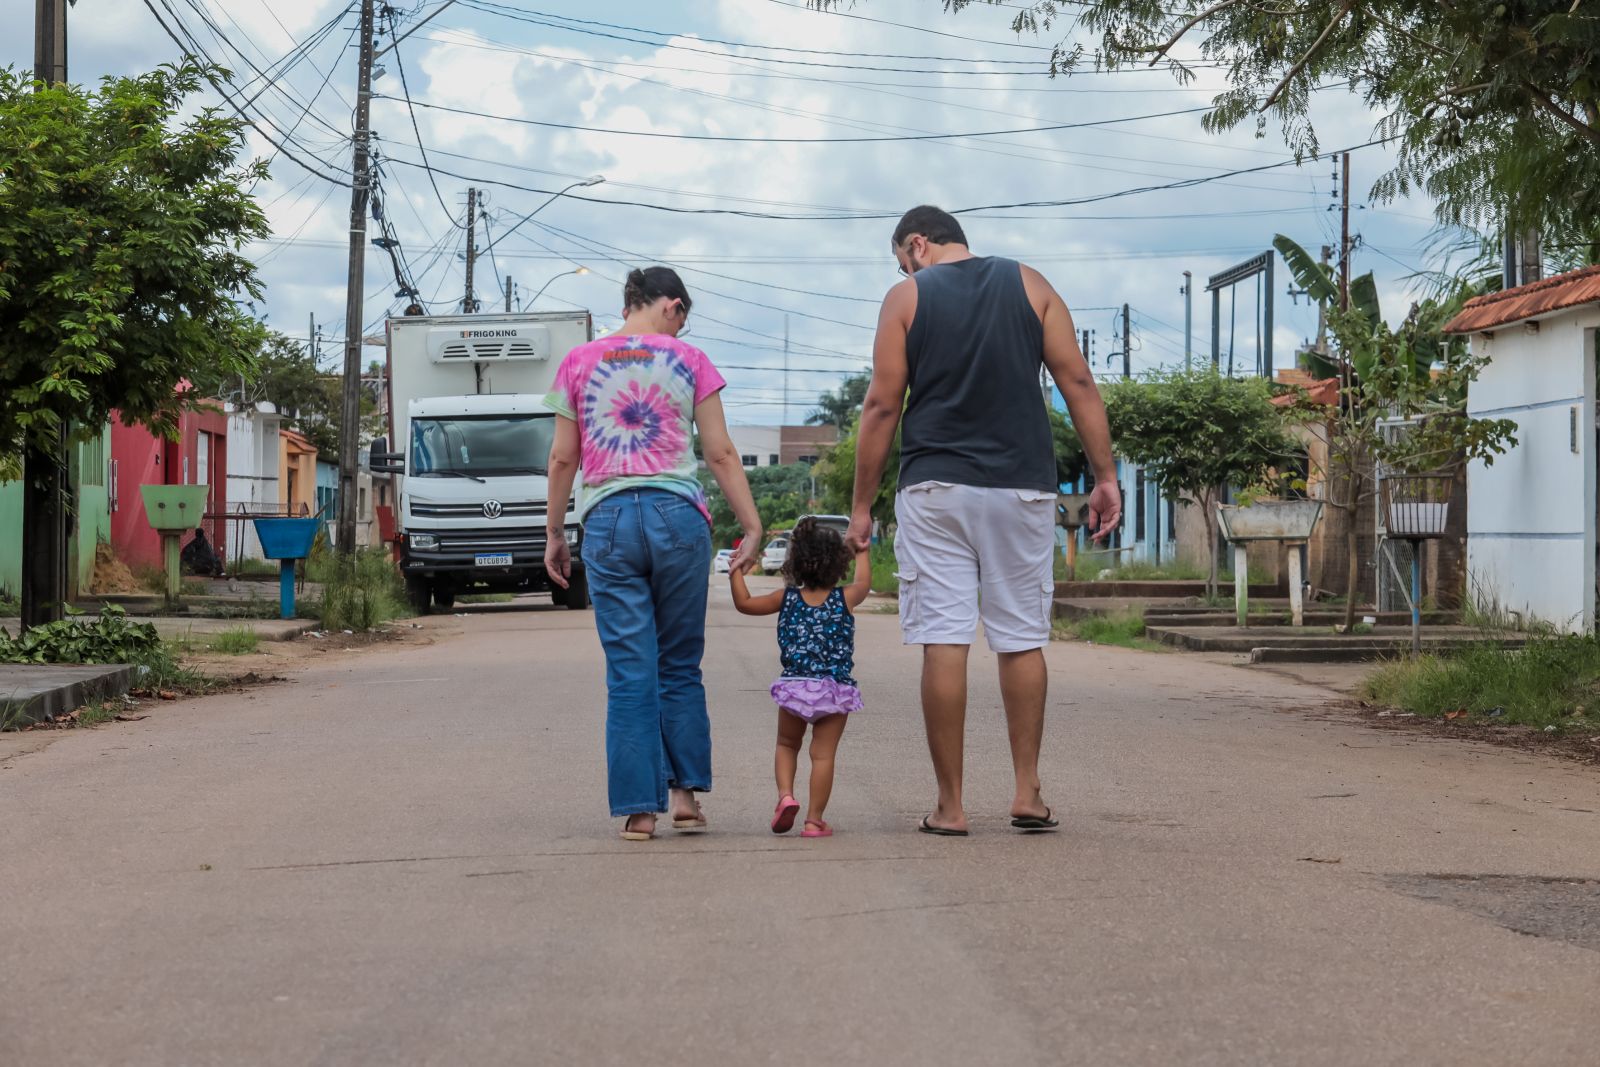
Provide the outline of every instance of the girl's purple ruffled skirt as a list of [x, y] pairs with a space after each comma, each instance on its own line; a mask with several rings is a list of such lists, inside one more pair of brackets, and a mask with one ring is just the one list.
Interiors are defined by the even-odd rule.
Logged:
[[827, 678], [782, 677], [771, 686], [771, 696], [780, 708], [809, 722], [834, 714], [845, 714], [863, 709], [863, 701], [858, 688]]

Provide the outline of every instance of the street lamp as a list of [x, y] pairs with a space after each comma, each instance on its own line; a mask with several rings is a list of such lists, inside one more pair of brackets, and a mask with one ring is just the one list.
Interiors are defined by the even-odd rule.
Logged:
[[486, 253], [516, 230], [540, 211], [573, 189], [581, 187], [588, 187], [600, 184], [606, 180], [603, 176], [596, 176], [577, 181], [556, 192], [493, 239], [479, 254]]
[[569, 275], [585, 275], [591, 272], [586, 266], [579, 266], [574, 269], [562, 272], [552, 277], [539, 289], [528, 303], [528, 307], [533, 307], [539, 298], [550, 285], [561, 277]]

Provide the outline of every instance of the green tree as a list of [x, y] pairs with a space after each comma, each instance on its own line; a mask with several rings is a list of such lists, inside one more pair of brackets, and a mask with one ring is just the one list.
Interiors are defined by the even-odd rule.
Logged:
[[1205, 519], [1210, 561], [1207, 591], [1215, 595], [1217, 580], [1217, 508], [1223, 486], [1253, 487], [1268, 481], [1276, 467], [1297, 451], [1280, 413], [1271, 403], [1271, 384], [1263, 378], [1229, 378], [1206, 369], [1159, 371], [1146, 378], [1109, 383], [1103, 390], [1111, 432], [1121, 454], [1144, 466], [1170, 500], [1181, 503], [1186, 495], [1200, 505]]
[[[1385, 201], [1419, 188], [1435, 199], [1440, 221], [1464, 225], [1511, 216], [1518, 227], [1594, 236], [1600, 217], [1600, 23], [1590, 5], [1567, 0], [1292, 0], [1270, 3], [1242, 0], [1024, 0], [1013, 22], [1018, 32], [1049, 33], [1059, 22], [1075, 31], [1055, 46], [1050, 63], [1052, 73], [1164, 64], [1181, 84], [1191, 82], [1198, 64], [1216, 64], [1229, 83], [1202, 121], [1213, 133], [1276, 119], [1295, 152], [1314, 156], [1321, 146], [1311, 116], [1312, 89], [1320, 85], [1346, 85], [1382, 116], [1377, 135], [1397, 141], [1399, 161], [1375, 183], [1374, 196]], [[947, 11], [1002, 0], [943, 0]], [[841, 0], [808, 0], [814, 7], [836, 7]]]
[[213, 372], [238, 373], [261, 342], [262, 329], [233, 299], [262, 295], [254, 267], [237, 249], [269, 233], [266, 219], [244, 187], [266, 175], [262, 164], [240, 165], [241, 123], [208, 108], [180, 121], [188, 99], [202, 88], [202, 68], [182, 64], [137, 77], [106, 79], [96, 90], [64, 85], [37, 87], [13, 68], [0, 69], [0, 346], [0, 451], [13, 463], [27, 444], [48, 449], [70, 423], [96, 431], [112, 409], [161, 433], [173, 433], [184, 400], [175, 391], [179, 382]]
[[[1442, 472], [1457, 477], [1471, 458], [1488, 463], [1515, 443], [1513, 420], [1469, 417], [1466, 410], [1468, 388], [1485, 360], [1471, 355], [1465, 338], [1443, 334], [1443, 327], [1473, 291], [1460, 285], [1447, 300], [1429, 299], [1413, 305], [1399, 329], [1391, 329], [1383, 319], [1374, 294], [1357, 302], [1353, 283], [1351, 307], [1343, 312], [1332, 306], [1338, 293], [1328, 271], [1291, 240], [1279, 234], [1274, 242], [1301, 288], [1326, 306], [1333, 351], [1318, 357], [1318, 371], [1339, 380], [1339, 402], [1331, 408], [1302, 402], [1289, 410], [1290, 417], [1318, 426], [1328, 442], [1324, 501], [1346, 515], [1346, 627], [1354, 622], [1360, 571], [1355, 514], [1377, 491], [1378, 466], [1405, 472]], [[1404, 431], [1384, 430], [1403, 423]]]
[[[811, 510], [810, 495], [813, 469], [803, 464], [791, 465], [759, 467], [746, 471], [746, 476], [764, 528], [770, 530], [787, 528], [797, 519]], [[702, 471], [700, 479], [705, 490], [712, 515], [713, 542], [720, 547], [730, 546], [741, 530], [730, 506], [708, 471]]]
[[[203, 86], [204, 69], [185, 63], [135, 77], [105, 79], [97, 88], [37, 85], [13, 68], [0, 69], [0, 473], [15, 476], [26, 454], [29, 484], [52, 493], [52, 470], [68, 435], [96, 432], [112, 409], [163, 434], [174, 434], [182, 406], [200, 399], [179, 397], [176, 386], [213, 366], [235, 373], [260, 343], [262, 329], [235, 300], [261, 296], [255, 267], [239, 250], [270, 232], [264, 215], [245, 189], [266, 175], [264, 164], [240, 164], [241, 123], [190, 101]], [[24, 584], [24, 619], [47, 620], [61, 591]], [[34, 515], [40, 490], [29, 488], [27, 506]]]
[[864, 372], [845, 378], [835, 390], [825, 391], [819, 395], [816, 407], [806, 416], [806, 425], [831, 425], [842, 429], [849, 426], [862, 409], [866, 393], [871, 380], [870, 372]]

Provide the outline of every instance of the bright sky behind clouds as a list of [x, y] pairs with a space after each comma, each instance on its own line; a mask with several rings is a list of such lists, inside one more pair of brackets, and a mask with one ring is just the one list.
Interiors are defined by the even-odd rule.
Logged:
[[[382, 200], [412, 276], [432, 312], [459, 311], [464, 291], [465, 200], [469, 185], [486, 193], [491, 256], [479, 258], [474, 288], [486, 311], [503, 307], [507, 274], [524, 302], [549, 281], [538, 308], [589, 307], [603, 329], [619, 321], [621, 279], [631, 265], [675, 264], [697, 300], [689, 337], [726, 369], [731, 420], [776, 423], [784, 414], [783, 334], [791, 336], [790, 419], [802, 419], [817, 392], [867, 364], [878, 302], [897, 277], [888, 242], [897, 215], [921, 201], [957, 208], [1105, 197], [1089, 204], [975, 212], [961, 217], [975, 252], [1023, 258], [1052, 279], [1093, 341], [1097, 374], [1120, 374], [1120, 304], [1132, 305], [1134, 373], [1184, 359], [1182, 271], [1195, 273], [1195, 356], [1209, 358], [1209, 275], [1265, 249], [1280, 231], [1312, 250], [1338, 241], [1327, 158], [1171, 190], [1109, 195], [1283, 161], [1290, 156], [1275, 125], [1214, 138], [1201, 129], [1199, 112], [1220, 85], [1214, 71], [1183, 88], [1165, 71], [1047, 77], [1049, 49], [1070, 27], [1037, 38], [1010, 31], [1011, 9], [977, 5], [950, 16], [938, 0], [864, 0], [834, 15], [807, 11], [799, 0], [460, 0], [381, 59], [372, 112]], [[341, 0], [149, 0], [170, 26], [179, 22], [233, 77], [265, 131], [313, 171], [348, 177], [358, 8]], [[349, 189], [323, 180], [253, 131], [250, 151], [271, 161], [271, 180], [257, 188], [275, 237], [254, 249], [268, 292], [258, 310], [279, 331], [304, 339], [310, 313], [322, 327], [324, 361], [335, 365], [343, 332]], [[70, 11], [70, 76], [78, 83], [147, 69], [181, 55], [143, 0], [80, 0]], [[1353, 269], [1376, 273], [1387, 318], [1404, 316], [1432, 205], [1415, 200], [1354, 209], [1351, 228], [1363, 238]], [[1341, 87], [1316, 93], [1313, 115], [1325, 151], [1370, 141], [1378, 117]], [[1222, 346], [1247, 370], [1256, 363], [1258, 291], [1252, 282], [1222, 296]], [[1281, 369], [1315, 326], [1315, 310], [1291, 301], [1282, 263], [1277, 271], [1275, 361]], [[401, 307], [387, 253], [368, 249], [365, 331]], [[31, 67], [32, 5], [10, 4], [0, 18], [6, 63]], [[1381, 148], [1352, 155], [1354, 204], [1389, 163]], [[557, 200], [511, 233], [509, 227], [559, 189], [591, 175], [606, 181]], [[880, 139], [1071, 125], [1077, 128], [976, 138]], [[401, 34], [439, 6], [429, 1], [394, 6]], [[315, 42], [282, 78], [260, 79], [263, 72], [309, 39]], [[391, 42], [390, 19], [380, 16], [379, 48]]]

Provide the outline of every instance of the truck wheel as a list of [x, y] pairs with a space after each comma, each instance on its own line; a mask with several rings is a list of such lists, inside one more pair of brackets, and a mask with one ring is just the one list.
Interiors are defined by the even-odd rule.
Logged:
[[451, 611], [455, 604], [456, 595], [454, 591], [435, 586], [432, 597], [434, 606], [443, 611]]
[[425, 615], [429, 613], [432, 596], [431, 587], [425, 579], [418, 577], [407, 577], [405, 583], [406, 599], [417, 615]]
[[569, 589], [564, 592], [562, 598], [556, 603], [564, 603], [569, 610], [587, 610], [590, 606], [590, 600], [586, 574], [573, 575], [570, 581]]

